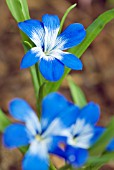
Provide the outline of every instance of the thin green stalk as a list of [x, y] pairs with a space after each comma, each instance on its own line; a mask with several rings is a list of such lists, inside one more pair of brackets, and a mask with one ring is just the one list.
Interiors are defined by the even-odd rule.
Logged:
[[35, 66], [37, 75], [39, 87], [41, 86], [42, 82], [41, 83], [41, 78], [40, 73], [38, 67], [38, 63], [36, 63]]
[[63, 17], [62, 18], [60, 25], [59, 33], [57, 34], [60, 34], [62, 30], [63, 25], [67, 16], [72, 9], [76, 7], [76, 2], [75, 4], [69, 7], [66, 11]]
[[71, 169], [71, 165], [69, 164], [67, 164], [65, 165], [58, 170], [66, 170]]
[[57, 170], [51, 161], [50, 160], [50, 165], [49, 170]]
[[39, 87], [37, 75], [36, 71], [35, 66], [31, 66], [33, 67], [30, 67], [30, 71], [33, 84], [34, 88], [35, 96], [36, 96], [36, 100], [38, 100], [38, 93]]

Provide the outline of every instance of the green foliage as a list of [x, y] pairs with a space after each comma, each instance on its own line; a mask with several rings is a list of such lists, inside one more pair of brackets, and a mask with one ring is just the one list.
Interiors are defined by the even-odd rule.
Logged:
[[6, 127], [10, 124], [10, 121], [5, 114], [5, 112], [4, 114], [2, 110], [0, 110], [0, 132], [3, 132]]
[[80, 107], [84, 107], [87, 103], [86, 98], [83, 92], [79, 86], [75, 84], [71, 78], [72, 77], [68, 77], [68, 81], [71, 93], [74, 103], [75, 103]]
[[69, 50], [69, 52], [73, 53], [74, 54], [79, 58], [80, 58], [85, 51], [92, 42], [99, 34], [103, 29], [105, 25], [111, 21], [113, 18], [114, 20], [114, 9], [110, 9], [112, 10], [109, 10], [105, 12], [99, 16], [98, 17], [87, 29], [86, 31], [87, 33], [86, 37], [83, 42], [79, 45]]
[[90, 154], [93, 155], [100, 155], [104, 152], [106, 147], [107, 147], [108, 144], [114, 136], [114, 117], [113, 117], [109, 125], [106, 129], [105, 131], [99, 139], [92, 147], [90, 150]]
[[27, 2], [26, 0], [6, 0], [6, 2], [8, 6], [8, 7], [10, 10], [10, 11], [17, 22], [20, 22], [26, 20], [30, 18], [29, 13]]
[[28, 7], [27, 0], [19, 0], [19, 1], [21, 5], [23, 15], [25, 20], [30, 19], [29, 11]]
[[59, 34], [60, 34], [64, 23], [66, 18], [70, 11], [76, 7], [76, 4], [72, 5], [66, 10], [66, 11], [63, 17], [62, 18], [60, 25]]
[[89, 170], [89, 169], [93, 170], [97, 170], [98, 169], [108, 162], [114, 160], [114, 152], [107, 152], [101, 156], [97, 156], [89, 157], [88, 161], [85, 166], [86, 167], [85, 170]]

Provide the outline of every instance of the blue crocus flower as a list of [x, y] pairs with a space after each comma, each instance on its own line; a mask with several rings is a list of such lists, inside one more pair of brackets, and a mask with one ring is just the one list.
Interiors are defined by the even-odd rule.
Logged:
[[68, 129], [72, 124], [77, 116], [79, 109], [75, 106], [69, 102], [61, 95], [57, 93], [52, 93], [43, 99], [42, 106], [42, 116], [40, 120], [40, 122], [38, 118], [32, 109], [25, 100], [18, 98], [15, 99], [10, 102], [9, 109], [11, 115], [16, 119], [20, 121], [22, 121], [22, 123], [15, 123], [10, 125], [5, 129], [3, 137], [3, 142], [5, 146], [9, 148], [13, 148], [23, 146], [30, 144], [30, 146], [27, 152], [26, 153], [22, 163], [23, 170], [47, 170], [49, 165], [49, 157], [48, 153], [57, 154], [62, 156], [63, 155], [62, 150], [59, 149], [58, 144], [61, 142], [65, 142], [66, 140], [67, 133], [66, 129]]
[[101, 127], [95, 125], [99, 119], [100, 114], [100, 110], [98, 105], [92, 102], [91, 102], [81, 109], [80, 110], [75, 122], [71, 127], [69, 131], [70, 132], [69, 135], [66, 146], [65, 151], [66, 160], [71, 164], [76, 167], [79, 167], [83, 165], [86, 161], [88, 157], [88, 148], [90, 148], [98, 139], [101, 136], [105, 129]]
[[26, 53], [21, 62], [21, 68], [27, 68], [33, 65], [38, 62], [39, 62], [39, 69], [42, 75], [48, 80], [52, 81], [56, 81], [60, 79], [64, 72], [64, 66], [66, 66], [72, 69], [77, 70], [81, 70], [82, 68], [82, 63], [77, 57], [72, 54], [68, 52], [63, 52], [63, 50], [66, 50], [77, 45], [81, 43], [85, 37], [86, 33], [86, 32], [82, 24], [76, 23], [74, 23], [70, 25], [59, 35], [58, 34], [60, 26], [60, 21], [58, 17], [59, 16], [46, 14], [42, 16], [42, 22], [33, 19], [27, 20], [18, 24], [19, 28], [34, 42], [35, 46]]

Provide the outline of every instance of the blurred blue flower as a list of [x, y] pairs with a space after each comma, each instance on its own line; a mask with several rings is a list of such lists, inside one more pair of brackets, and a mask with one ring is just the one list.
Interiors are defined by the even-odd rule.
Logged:
[[85, 37], [86, 33], [86, 32], [82, 24], [76, 23], [74, 23], [70, 25], [59, 35], [58, 34], [60, 26], [60, 21], [58, 17], [59, 16], [45, 14], [42, 18], [42, 22], [33, 19], [27, 20], [18, 24], [19, 28], [32, 40], [36, 46], [37, 47], [34, 47], [26, 53], [21, 62], [21, 68], [27, 68], [33, 65], [37, 62], [39, 62], [39, 68], [42, 75], [48, 80], [52, 81], [56, 81], [60, 79], [64, 72], [64, 66], [66, 66], [72, 69], [77, 70], [81, 70], [82, 68], [82, 64], [80, 60], [75, 56], [72, 54], [68, 52], [63, 52], [63, 50], [66, 50], [77, 45], [81, 43]]
[[16, 98], [10, 102], [9, 109], [11, 115], [17, 120], [22, 121], [22, 123], [15, 123], [10, 125], [5, 129], [3, 137], [3, 142], [5, 146], [9, 148], [13, 148], [23, 146], [30, 144], [30, 146], [27, 152], [26, 153], [22, 163], [23, 170], [47, 170], [49, 165], [49, 157], [48, 153], [56, 154], [64, 157], [64, 155], [62, 151], [59, 147], [59, 143], [64, 142], [66, 142], [67, 130], [74, 122], [77, 115], [79, 111], [79, 108], [75, 106], [71, 103], [66, 100], [63, 96], [57, 93], [51, 93], [51, 94], [44, 98], [42, 104], [42, 116], [40, 120], [40, 122], [38, 118], [32, 109], [25, 100], [18, 98]]
[[91, 102], [81, 109], [80, 110], [78, 115], [75, 121], [74, 126], [73, 124], [69, 130], [69, 134], [65, 151], [66, 160], [71, 164], [76, 167], [80, 167], [81, 166], [87, 161], [88, 155], [88, 148], [89, 148], [97, 141], [104, 131], [105, 129], [101, 127], [95, 125], [99, 119], [100, 114], [100, 110], [98, 105], [92, 102]]

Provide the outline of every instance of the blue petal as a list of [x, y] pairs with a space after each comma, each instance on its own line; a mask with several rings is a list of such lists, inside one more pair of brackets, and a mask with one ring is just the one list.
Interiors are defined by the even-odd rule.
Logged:
[[90, 145], [93, 145], [101, 136], [104, 132], [105, 130], [105, 128], [97, 126], [95, 126], [93, 132], [94, 133], [93, 136], [90, 141]]
[[85, 123], [96, 124], [99, 119], [100, 115], [100, 110], [99, 105], [96, 104], [92, 102], [89, 103], [84, 107], [82, 109], [79, 116], [79, 119], [84, 119], [85, 121]]
[[40, 143], [36, 141], [34, 141], [31, 145], [29, 150], [28, 151], [25, 156], [22, 164], [23, 170], [48, 170], [48, 168], [49, 160], [48, 155], [45, 144], [42, 143], [44, 142], [40, 142]]
[[61, 47], [61, 50], [65, 50], [72, 47], [77, 45], [81, 43], [84, 39], [86, 35], [86, 32], [82, 24], [76, 23], [70, 25], [64, 30], [66, 31], [64, 31], [59, 35], [57, 39], [56, 44], [57, 47]]
[[114, 139], [112, 139], [108, 145], [106, 149], [106, 150], [110, 151], [114, 151]]
[[10, 113], [15, 119], [25, 122], [27, 127], [31, 132], [35, 134], [37, 130], [38, 131], [40, 132], [41, 130], [40, 124], [38, 119], [36, 115], [32, 109], [29, 105], [25, 100], [18, 98], [16, 98], [10, 102], [9, 109]]
[[41, 53], [39, 52], [37, 47], [35, 47], [33, 48], [26, 53], [23, 58], [21, 62], [21, 64], [20, 68], [25, 69], [23, 68], [27, 68], [33, 65], [37, 62], [38, 62], [39, 59], [41, 55]]
[[32, 40], [35, 44], [35, 45], [40, 47], [44, 45], [44, 30], [43, 25], [40, 21], [31, 19], [29, 20], [27, 20], [23, 22], [18, 23], [18, 27]]
[[67, 140], [67, 137], [63, 136], [51, 136], [50, 139], [50, 144], [48, 145], [48, 149], [49, 153], [55, 154], [64, 158], [65, 157], [64, 152], [60, 147], [59, 145], [62, 144], [66, 144]]
[[44, 77], [46, 79], [50, 81], [55, 81], [59, 80], [62, 76], [64, 72], [64, 65], [56, 59], [50, 60], [46, 60], [42, 58], [39, 63], [39, 68], [41, 73]]
[[48, 152], [52, 154], [56, 155], [62, 158], [65, 158], [65, 153], [63, 149], [58, 145], [62, 144], [66, 144], [67, 140], [67, 137], [61, 136], [51, 136], [50, 139], [50, 144], [48, 146]]
[[76, 167], [80, 167], [86, 163], [88, 156], [88, 151], [86, 149], [71, 147], [73, 146], [68, 145], [65, 150], [66, 158], [67, 161], [71, 164]]
[[5, 129], [3, 137], [3, 142], [6, 147], [13, 148], [17, 147], [24, 146], [30, 143], [31, 138], [32, 138], [31, 134], [30, 134], [25, 126], [20, 124], [13, 124], [9, 126]]
[[75, 122], [77, 117], [78, 117], [79, 112], [79, 108], [72, 104], [70, 106], [66, 107], [67, 108], [62, 111], [62, 113], [61, 111], [58, 115], [48, 127], [44, 133], [45, 134], [43, 134], [45, 138], [45, 136], [56, 135], [69, 135], [69, 133], [68, 128]]
[[71, 104], [65, 97], [58, 93], [52, 93], [50, 94], [43, 99], [42, 104], [42, 115], [41, 120], [42, 130], [44, 131], [49, 125], [58, 115], [60, 113], [64, 110]]
[[60, 25], [60, 21], [58, 17], [59, 16], [46, 14], [42, 17], [42, 21], [44, 25], [45, 33], [45, 39], [44, 50], [47, 51], [51, 50], [54, 46], [55, 44], [55, 40], [56, 40]]
[[[76, 56], [72, 54], [67, 52], [62, 52], [61, 50], [61, 53], [59, 55], [63, 57], [59, 60], [64, 64], [64, 65], [72, 69], [77, 70], [82, 70], [83, 65], [82, 64], [81, 60], [76, 57]], [[56, 55], [55, 57], [57, 58]]]
[[50, 150], [49, 153], [52, 154], [56, 155], [61, 158], [65, 159], [66, 158], [64, 150], [59, 147], [55, 147], [57, 148], [54, 148], [54, 150]]

